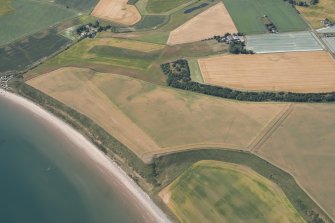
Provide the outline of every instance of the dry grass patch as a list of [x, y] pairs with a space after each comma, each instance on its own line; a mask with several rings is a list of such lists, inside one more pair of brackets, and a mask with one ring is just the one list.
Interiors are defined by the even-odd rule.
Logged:
[[134, 5], [131, 5], [127, 4], [128, 0], [100, 0], [92, 12], [91, 15], [106, 20], [124, 25], [133, 25], [140, 21], [141, 20], [141, 16], [137, 9]]
[[286, 108], [286, 104], [260, 103], [243, 103], [223, 100], [212, 97], [176, 90], [151, 84], [127, 77], [104, 73], [95, 73], [86, 69], [64, 68], [27, 81], [29, 84], [82, 113], [89, 117], [115, 137], [125, 144], [142, 158], [150, 157], [154, 154], [203, 147], [216, 147], [248, 150], [248, 146], [258, 135], [269, 124]]
[[334, 73], [335, 67], [335, 62], [331, 56], [326, 52], [322, 51], [316, 52], [296, 52], [268, 54], [242, 55], [224, 55], [200, 59], [198, 60], [205, 83], [245, 90], [266, 91], [277, 91], [300, 92], [304, 93], [311, 92], [331, 92], [335, 90], [335, 77]]
[[314, 28], [319, 28], [323, 27], [323, 25], [322, 21], [326, 18], [331, 19], [329, 20], [335, 21], [335, 0], [320, 0], [318, 4], [314, 6], [306, 7], [297, 7], [298, 9], [305, 18], [313, 27]]
[[198, 41], [212, 37], [215, 35], [223, 35], [227, 32], [234, 33], [238, 32], [230, 16], [223, 3], [221, 2], [201, 13], [195, 17], [185, 23], [181, 26], [171, 32], [168, 40], [168, 44], [173, 45], [178, 44]]
[[298, 181], [311, 195], [328, 213], [334, 220], [335, 216], [335, 149], [334, 145], [335, 133], [335, 104], [297, 104], [291, 113], [281, 125], [263, 145], [257, 152], [268, 160], [285, 169], [296, 177]]

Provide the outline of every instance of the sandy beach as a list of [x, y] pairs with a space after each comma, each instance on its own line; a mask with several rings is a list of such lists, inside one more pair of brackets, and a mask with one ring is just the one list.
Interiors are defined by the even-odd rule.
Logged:
[[167, 223], [171, 222], [163, 212], [137, 184], [116, 164], [104, 154], [86, 138], [66, 123], [41, 107], [26, 99], [9, 92], [0, 89], [0, 99], [9, 100], [14, 103], [20, 105], [24, 109], [31, 112], [36, 116], [47, 123], [58, 129], [60, 133], [74, 144], [78, 151], [75, 151], [78, 155], [88, 161], [92, 168], [97, 168], [102, 175], [112, 184], [118, 184], [118, 189], [123, 190], [119, 193], [124, 193], [126, 196], [138, 210], [136, 210], [146, 222], [161, 223]]

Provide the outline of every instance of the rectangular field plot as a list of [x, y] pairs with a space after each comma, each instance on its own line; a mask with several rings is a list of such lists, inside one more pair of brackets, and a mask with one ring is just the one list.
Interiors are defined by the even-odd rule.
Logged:
[[297, 180], [302, 187], [307, 190], [310, 195], [325, 209], [332, 218], [335, 218], [335, 149], [334, 145], [335, 131], [335, 104], [296, 104], [290, 114], [280, 126], [265, 142], [257, 151], [263, 157], [291, 173]]
[[34, 35], [22, 39], [0, 48], [0, 72], [10, 71], [14, 70], [19, 71], [26, 69], [30, 65], [43, 58], [49, 56], [54, 53], [58, 51], [67, 45], [72, 41], [64, 37], [57, 34], [55, 29], [51, 30], [43, 31], [43, 33], [38, 33]]
[[279, 32], [284, 32], [301, 31], [309, 29], [307, 25], [300, 16], [291, 5], [287, 2], [280, 0], [225, 0], [223, 1], [239, 32], [242, 32], [246, 34], [253, 34], [266, 33], [267, 31], [265, 26], [261, 19], [265, 15], [269, 18], [272, 23], [278, 28]]
[[198, 60], [205, 84], [206, 83], [243, 90], [260, 91], [280, 91], [306, 93], [313, 92], [330, 92], [335, 91], [335, 61], [326, 51], [315, 51], [313, 52], [298, 52], [248, 55], [223, 55], [200, 59]]
[[335, 37], [332, 37], [328, 38], [323, 38], [323, 40], [328, 47], [331, 51], [331, 52], [335, 53]]
[[13, 12], [9, 14], [0, 17], [0, 46], [16, 40], [28, 35], [32, 34], [49, 27], [54, 25], [60, 22], [78, 15], [78, 11], [72, 10], [60, 5], [49, 3], [43, 1], [23, 0], [12, 0], [11, 7], [13, 8]]
[[272, 34], [250, 35], [247, 36], [247, 49], [252, 50], [257, 53], [285, 52], [296, 51], [308, 51], [323, 50], [323, 46], [321, 44], [311, 32], [296, 32], [292, 33]]

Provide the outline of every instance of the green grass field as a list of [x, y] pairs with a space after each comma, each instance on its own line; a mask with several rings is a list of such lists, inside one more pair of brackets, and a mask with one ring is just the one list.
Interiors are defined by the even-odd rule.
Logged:
[[4, 72], [10, 70], [15, 70], [19, 71], [24, 69], [28, 66], [42, 58], [48, 56], [53, 53], [61, 49], [65, 45], [71, 42], [67, 39], [58, 35], [55, 29], [43, 31], [43, 33], [39, 33], [20, 40], [12, 43], [4, 47], [0, 47], [0, 72]]
[[54, 4], [47, 3], [43, 1], [23, 0], [13, 0], [11, 6], [15, 11], [12, 13], [0, 17], [0, 46], [26, 36], [47, 28], [67, 19], [77, 16], [77, 12], [58, 5]]
[[187, 170], [164, 191], [160, 194], [168, 205], [182, 222], [224, 222], [273, 223], [301, 223], [305, 222], [292, 205], [280, 188], [270, 181], [248, 168], [242, 166], [215, 161], [202, 161], [195, 164]]
[[270, 20], [275, 24], [280, 32], [299, 31], [306, 30], [308, 26], [290, 4], [281, 0], [223, 0], [223, 1], [233, 20], [239, 32], [242, 32], [248, 34], [256, 34], [263, 33], [267, 32], [266, 28], [264, 24], [261, 20], [261, 16], [267, 15]]
[[158, 0], [148, 0], [147, 7], [147, 11], [151, 13], [161, 13], [166, 12], [175, 8], [179, 6], [192, 1], [193, 0], [164, 0], [166, 1]]
[[55, 3], [62, 5], [69, 8], [69, 9], [73, 9], [81, 11], [89, 11], [93, 9], [94, 7], [98, 2], [98, 0], [55, 0]]

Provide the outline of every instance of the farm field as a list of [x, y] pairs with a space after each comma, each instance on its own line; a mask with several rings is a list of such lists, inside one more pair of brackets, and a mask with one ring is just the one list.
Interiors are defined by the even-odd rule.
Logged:
[[335, 184], [335, 175], [334, 171], [335, 165], [334, 145], [335, 129], [335, 104], [295, 104], [291, 113], [272, 135], [255, 151], [268, 160], [290, 172], [298, 181], [302, 187], [308, 191], [311, 195], [328, 213], [333, 218], [335, 218], [335, 187], [331, 186]]
[[115, 66], [138, 70], [146, 70], [153, 61], [157, 59], [159, 52], [164, 46], [157, 44], [126, 40], [119, 40], [107, 38], [96, 38], [94, 39], [86, 39], [77, 44], [70, 49], [58, 55], [45, 63], [45, 66], [68, 66], [94, 64], [110, 66]]
[[290, 4], [287, 2], [275, 0], [252, 0], [248, 1], [242, 0], [223, 0], [223, 1], [239, 32], [242, 32], [246, 34], [255, 34], [266, 33], [267, 31], [265, 26], [261, 19], [262, 16], [267, 15], [270, 21], [274, 23], [280, 32], [287, 32], [307, 30], [308, 26]]
[[193, 1], [191, 0], [170, 0], [166, 1], [156, 0], [147, 0], [147, 4], [146, 9], [149, 13], [162, 13], [167, 12], [179, 6]]
[[328, 46], [332, 53], [335, 53], [335, 37], [331, 37], [327, 38], [323, 38], [323, 40], [327, 46]]
[[[198, 41], [209, 38], [213, 37], [215, 35], [223, 35], [228, 32], [236, 34], [237, 30], [226, 9], [223, 3], [219, 3], [196, 16], [179, 27], [171, 32], [168, 40], [168, 44], [172, 45]], [[212, 16], [215, 15], [215, 17]]]
[[[94, 6], [98, 3], [99, 0], [54, 0], [55, 3], [61, 5], [65, 7], [70, 7], [68, 8], [73, 9], [85, 12], [92, 10]], [[50, 1], [48, 0], [43, 0], [46, 1]]]
[[[335, 66], [335, 61], [326, 51], [315, 51], [313, 52], [296, 52], [268, 54], [242, 55], [226, 55], [209, 57], [198, 60], [205, 84], [206, 83], [217, 85], [244, 90], [259, 91], [280, 91], [305, 93], [312, 92], [330, 92], [335, 91], [335, 78], [334, 74]], [[315, 64], [318, 65], [316, 69]]]
[[42, 33], [38, 33], [15, 42], [0, 48], [0, 72], [4, 72], [10, 70], [18, 70], [16, 71], [24, 70], [28, 66], [41, 59], [50, 55], [59, 50], [63, 47], [70, 43], [70, 40], [58, 35], [56, 29], [44, 31]]
[[12, 0], [11, 5], [14, 11], [14, 12], [0, 17], [0, 22], [1, 26], [0, 33], [0, 46], [16, 40], [28, 35], [32, 34], [49, 27], [54, 25], [62, 21], [78, 16], [78, 11], [71, 10], [59, 5], [46, 3], [42, 1], [24, 0]]
[[250, 35], [246, 36], [247, 40], [246, 42], [246, 46], [248, 50], [252, 50], [257, 53], [268, 53], [279, 52], [302, 51], [308, 51], [323, 50], [323, 47], [312, 33], [307, 31], [305, 32], [283, 33], [274, 35], [272, 34]]
[[106, 20], [124, 25], [130, 26], [135, 24], [141, 20], [141, 15], [135, 6], [127, 4], [128, 0], [100, 0], [92, 12], [91, 15]]
[[327, 18], [334, 22], [335, 18], [335, 0], [320, 0], [317, 5], [308, 7], [297, 7], [297, 8], [305, 18], [312, 26], [314, 28], [319, 28], [323, 27], [323, 23], [321, 21]]
[[11, 6], [11, 4], [10, 6], [12, 0], [0, 0], [0, 16], [2, 16], [10, 13], [14, 11], [13, 10]]
[[[63, 68], [32, 79], [27, 83], [91, 118], [95, 122], [126, 145], [142, 158], [149, 157], [155, 154], [201, 147], [216, 147], [248, 150], [248, 146], [254, 138], [287, 108], [287, 104], [263, 103], [237, 103], [183, 91], [177, 91], [124, 76], [102, 73], [96, 73], [88, 69], [70, 68]], [[124, 138], [130, 140], [124, 143]]]
[[239, 165], [216, 161], [201, 161], [194, 164], [188, 169], [169, 186], [160, 193], [163, 200], [176, 215], [181, 222], [224, 222], [277, 223], [301, 223], [305, 222], [292, 205], [280, 188], [275, 184], [247, 167]]

